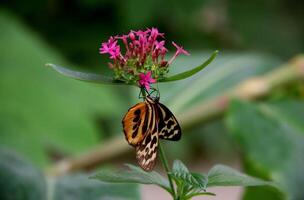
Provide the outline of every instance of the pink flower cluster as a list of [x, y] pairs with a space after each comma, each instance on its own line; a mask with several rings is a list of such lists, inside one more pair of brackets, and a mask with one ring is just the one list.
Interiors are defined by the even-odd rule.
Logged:
[[[173, 57], [168, 62], [163, 59], [168, 51], [165, 46], [164, 33], [160, 33], [157, 28], [145, 29], [145, 31], [141, 30], [135, 31], [131, 31], [126, 35], [110, 37], [107, 42], [102, 43], [100, 50], [100, 54], [109, 54], [110, 59], [114, 60], [114, 64], [122, 66], [126, 65], [129, 59], [136, 59], [137, 63], [135, 64], [139, 67], [144, 65], [148, 57], [151, 57], [154, 64], [159, 64], [162, 66], [166, 66], [171, 64], [178, 55], [182, 54], [189, 55], [187, 51], [173, 42], [172, 43], [177, 49]], [[125, 47], [125, 54], [122, 54], [120, 45], [118, 43], [119, 40], [121, 40]]]
[[[187, 55], [191, 55], [180, 46], [173, 42], [172, 43], [176, 50], [176, 51], [172, 58], [168, 61], [165, 60], [165, 56], [168, 51], [165, 46], [164, 33], [160, 33], [157, 28], [149, 28], [145, 30], [131, 31], [126, 35], [120, 35], [109, 38], [107, 42], [103, 42], [99, 50], [100, 54], [108, 54], [113, 63], [109, 63], [109, 66], [116, 69], [116, 72], [120, 70], [119, 76], [124, 73], [128, 75], [123, 75], [122, 79], [123, 78], [132, 74], [140, 86], [144, 87], [149, 91], [150, 84], [156, 82], [157, 76], [156, 78], [155, 74], [163, 74], [166, 72], [165, 68], [169, 66], [176, 58], [178, 56], [182, 54]], [[155, 67], [152, 70], [152, 64]], [[120, 44], [124, 44], [121, 48]], [[124, 53], [120, 50], [124, 49]], [[154, 73], [158, 71], [159, 69], [158, 73]]]

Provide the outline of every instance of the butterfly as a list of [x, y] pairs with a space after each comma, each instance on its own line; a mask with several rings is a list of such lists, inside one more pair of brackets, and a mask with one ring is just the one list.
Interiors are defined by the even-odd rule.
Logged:
[[181, 137], [181, 129], [179, 124], [177, 120], [170, 110], [166, 106], [159, 102], [159, 97], [153, 97], [149, 95], [144, 98], [144, 101], [137, 104], [130, 108], [123, 118], [122, 122], [123, 126], [123, 131], [127, 140], [129, 144], [135, 147], [136, 153], [136, 157], [137, 161], [141, 168], [147, 171], [151, 171], [154, 167], [156, 163], [157, 156], [158, 150], [159, 139], [163, 139], [167, 140], [178, 141]]

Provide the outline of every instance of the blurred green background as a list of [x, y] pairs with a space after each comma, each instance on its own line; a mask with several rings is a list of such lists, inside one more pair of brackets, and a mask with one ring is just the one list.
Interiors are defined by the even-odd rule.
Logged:
[[[181, 114], [189, 107], [216, 97], [251, 76], [263, 74], [272, 70], [292, 57], [304, 51], [304, 2], [299, 0], [257, 0], [251, 1], [229, 0], [192, 0], [184, 1], [170, 0], [166, 1], [118, 0], [91, 0], [61, 1], [57, 0], [39, 1], [22, 1], [10, 0], [1, 2], [0, 7], [0, 145], [7, 149], [12, 149], [38, 167], [44, 169], [60, 159], [68, 156], [79, 155], [115, 135], [123, 137], [121, 131], [121, 118], [130, 106], [137, 102], [138, 91], [126, 86], [113, 86], [89, 84], [64, 77], [45, 67], [45, 63], [53, 63], [99, 73], [111, 74], [106, 65], [107, 57], [99, 55], [98, 48], [109, 36], [147, 27], [157, 27], [166, 34], [167, 45], [170, 51], [175, 52], [168, 42], [173, 40], [180, 44], [193, 55], [186, 57], [180, 57], [172, 67], [171, 72], [181, 71], [197, 65], [215, 49], [220, 51], [218, 58], [200, 74], [188, 80], [168, 84], [160, 85], [162, 98], [173, 112]], [[183, 159], [194, 165], [197, 158], [213, 162], [240, 163], [246, 172], [268, 179], [282, 181], [287, 194], [291, 193], [300, 200], [304, 195], [298, 185], [304, 184], [304, 178], [296, 175], [304, 168], [303, 160], [298, 157], [303, 151], [304, 116], [303, 103], [303, 83], [296, 83], [276, 90], [261, 101], [263, 105], [240, 102], [235, 102], [224, 117], [191, 129], [181, 142], [168, 144], [169, 157]], [[269, 199], [269, 195], [274, 195], [273, 199], [285, 199], [266, 189], [258, 192], [249, 190], [243, 199], [259, 198]], [[277, 111], [275, 116], [283, 116], [280, 120], [266, 112], [266, 120], [259, 110], [265, 111], [265, 108]], [[263, 150], [274, 149], [265, 159], [264, 151], [254, 151], [258, 148]], [[129, 161], [128, 157], [120, 159], [119, 164]], [[267, 143], [263, 143], [265, 137], [269, 137]], [[291, 123], [285, 128], [286, 120]], [[257, 123], [247, 124], [249, 120]], [[133, 154], [129, 156], [134, 163]]]

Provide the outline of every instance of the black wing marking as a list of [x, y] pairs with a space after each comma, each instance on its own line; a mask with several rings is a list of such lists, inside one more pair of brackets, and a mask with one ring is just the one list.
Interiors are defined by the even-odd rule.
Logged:
[[177, 120], [171, 111], [164, 105], [160, 103], [157, 103], [158, 107], [158, 112], [159, 122], [158, 120], [159, 138], [162, 139], [163, 139], [175, 141], [180, 140], [181, 136], [181, 129], [179, 124]]
[[150, 113], [149, 112], [148, 107], [145, 102], [141, 102], [130, 108], [126, 114], [125, 115], [122, 121], [123, 127], [123, 131], [125, 135], [126, 139], [130, 145], [135, 146], [136, 146], [141, 143], [144, 139], [145, 135], [147, 131], [147, 126]]

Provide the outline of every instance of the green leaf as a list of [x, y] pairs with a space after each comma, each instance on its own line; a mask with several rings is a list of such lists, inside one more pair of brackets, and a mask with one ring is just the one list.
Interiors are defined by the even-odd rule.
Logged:
[[82, 72], [74, 70], [72, 70], [68, 68], [53, 64], [49, 63], [45, 65], [48, 67], [50, 67], [61, 74], [74, 79], [84, 81], [96, 83], [105, 84], [111, 84], [111, 85], [115, 84], [126, 85], [126, 83], [122, 81], [115, 80], [111, 77], [106, 76], [104, 75], [92, 73]]
[[[206, 189], [207, 187], [222, 186], [254, 186], [267, 185], [277, 187], [275, 186], [277, 185], [272, 182], [262, 180], [258, 178], [252, 177], [245, 174], [239, 172], [227, 166], [221, 165], [217, 165], [212, 168], [208, 173], [209, 174], [205, 175], [200, 173], [194, 173], [192, 172], [191, 174], [186, 170], [182, 170], [186, 168], [185, 167], [180, 161], [177, 165], [179, 170], [173, 170], [173, 174], [178, 174], [174, 176], [176, 176], [189, 182], [187, 183], [197, 185], [199, 184], [202, 188]], [[189, 181], [189, 175], [191, 175], [192, 182]]]
[[127, 165], [129, 169], [130, 170], [122, 171], [114, 171], [104, 170], [93, 176], [91, 178], [106, 182], [115, 183], [132, 183], [151, 184], [155, 184], [163, 188], [169, 192], [171, 191], [168, 181], [164, 178], [158, 173], [154, 171], [150, 172], [147, 172], [138, 167], [131, 165]]
[[302, 188], [304, 181], [303, 171], [304, 161], [303, 154], [304, 156], [304, 132], [303, 113], [300, 113], [304, 106], [303, 102], [292, 100], [283, 100], [278, 102], [256, 104], [238, 101], [234, 101], [230, 107], [227, 118], [227, 124], [232, 135], [238, 142], [244, 154], [245, 162], [252, 168], [251, 173], [262, 176], [279, 183], [282, 190], [287, 194], [289, 199], [300, 199], [304, 196], [304, 192]]
[[[206, 175], [199, 173], [193, 173], [195, 172], [190, 173], [186, 166], [179, 160], [175, 160], [173, 166], [172, 172], [171, 174], [174, 179], [177, 183], [177, 188], [182, 191], [186, 194], [188, 194], [188, 199], [194, 196], [203, 195], [215, 195], [212, 193], [206, 193], [207, 187], [224, 186], [265, 186], [278, 187], [273, 182], [265, 181], [261, 179], [249, 176], [245, 174], [239, 172], [227, 166], [221, 165], [217, 165], [212, 168]], [[203, 190], [204, 192], [200, 192]]]
[[246, 175], [235, 170], [229, 167], [222, 165], [215, 165], [208, 173], [207, 179], [208, 179], [207, 187], [222, 186], [263, 186], [261, 185], [275, 186], [275, 184], [271, 182], [266, 181]]
[[3, 148], [0, 148], [0, 199], [7, 200], [38, 200], [36, 199], [42, 200], [46, 200], [46, 183], [42, 173], [35, 168], [29, 163], [15, 153]]
[[[126, 83], [121, 81], [114, 80], [113, 78], [99, 74], [89, 73], [72, 70], [68, 68], [53, 64], [49, 63], [45, 65], [49, 67], [50, 67], [61, 74], [74, 79], [91, 82], [103, 84], [119, 84], [126, 85]], [[214, 60], [218, 53], [218, 51], [215, 51], [204, 63], [192, 69], [172, 76], [159, 80], [159, 82], [167, 82], [181, 80], [189, 77], [197, 73], [203, 69], [207, 66]]]
[[120, 119], [122, 113], [126, 111], [128, 104], [126, 100], [121, 98], [118, 90], [112, 86], [104, 87], [78, 81], [61, 76], [49, 68], [44, 67], [45, 61], [54, 62], [66, 63], [62, 57], [30, 30], [17, 21], [14, 16], [5, 12], [0, 12], [0, 67], [0, 145], [5, 145], [21, 153], [34, 162], [35, 165], [46, 166], [50, 161], [50, 156], [55, 154], [60, 156], [67, 155], [73, 156], [81, 152], [85, 151], [102, 142], [105, 125], [99, 122], [100, 119], [111, 120], [106, 125], [111, 127], [114, 132], [122, 130], [117, 124]]
[[199, 173], [190, 173], [186, 166], [179, 160], [175, 160], [173, 165], [172, 174], [175, 177], [195, 185], [199, 184], [203, 187], [204, 185], [206, 189], [207, 187], [220, 186], [249, 186], [268, 185], [275, 186], [275, 184], [271, 182], [262, 180], [261, 179], [252, 177], [241, 173], [227, 166], [221, 165], [216, 165], [208, 172], [207, 176], [203, 174]]
[[[114, 80], [113, 78], [99, 74], [89, 73], [72, 70], [68, 68], [53, 64], [49, 63], [45, 65], [49, 67], [50, 67], [61, 74], [74, 79], [91, 82], [103, 84], [119, 84], [126, 85], [126, 83], [121, 81]], [[159, 80], [159, 82], [165, 82], [181, 80], [189, 77], [197, 73], [203, 69], [207, 66], [214, 60], [218, 53], [218, 51], [215, 51], [209, 58], [209, 59], [202, 64], [192, 69], [172, 76]]]
[[[49, 63], [45, 65], [49, 67], [50, 67], [61, 74], [74, 79], [91, 82], [103, 84], [118, 84], [125, 85], [128, 84], [122, 81], [115, 80], [111, 77], [106, 76], [99, 74], [82, 72], [74, 70], [54, 64]], [[207, 66], [214, 60], [218, 53], [218, 51], [215, 51], [209, 58], [209, 59], [202, 64], [192, 69], [172, 76], [159, 80], [159, 82], [167, 82], [181, 80], [189, 77], [197, 73], [203, 69]], [[128, 85], [132, 85], [134, 84], [130, 84]]]
[[200, 189], [204, 190], [208, 189], [207, 188], [208, 179], [206, 175], [201, 173], [191, 172], [192, 177], [196, 180], [196, 182], [198, 185]]
[[[183, 81], [178, 82], [178, 87], [175, 87], [177, 83], [171, 82], [164, 84], [158, 84], [161, 92], [161, 101], [165, 102], [174, 112], [175, 114], [182, 113], [187, 109], [198, 104], [209, 100], [225, 93], [242, 81], [250, 77], [263, 74], [277, 67], [282, 62], [278, 59], [267, 55], [243, 53], [226, 53], [220, 56], [204, 69], [204, 72], [199, 75], [201, 76], [193, 76]], [[184, 65], [195, 65], [200, 62], [202, 56], [207, 58], [207, 54], [203, 52], [192, 53], [192, 56], [180, 59], [170, 67], [170, 73], [179, 73], [187, 69]], [[134, 94], [138, 94], [138, 91], [134, 89]]]
[[264, 200], [274, 199], [277, 200], [285, 200], [287, 199], [286, 196], [282, 195], [282, 193], [276, 189], [272, 187], [249, 187], [247, 188], [246, 188], [244, 193], [243, 194], [242, 200], [257, 200], [255, 199]]
[[214, 51], [212, 55], [202, 64], [190, 70], [182, 72], [178, 74], [173, 75], [169, 77], [167, 77], [163, 79], [159, 80], [159, 82], [167, 82], [176, 81], [180, 80], [185, 79], [192, 76], [202, 70], [212, 62], [216, 57], [218, 53], [218, 51]]
[[101, 200], [99, 199], [108, 200], [112, 199], [119, 200], [140, 200], [137, 184], [116, 184], [102, 183], [98, 181], [89, 179], [87, 174], [76, 174], [55, 178], [51, 177], [46, 180], [42, 172], [34, 167], [27, 161], [15, 153], [7, 149], [0, 148], [0, 199], [7, 200], [72, 200]]
[[72, 175], [66, 176], [60, 178], [56, 181], [54, 186], [55, 192], [53, 196], [53, 200], [71, 200], [69, 199], [78, 200], [135, 200], [139, 200], [140, 198], [138, 186], [135, 184], [115, 184], [103, 183], [99, 181], [95, 180], [89, 179], [87, 174], [76, 174]]
[[192, 175], [184, 164], [179, 160], [175, 160], [173, 164], [172, 172], [171, 173], [172, 177], [187, 184], [187, 185], [192, 186], [201, 190], [201, 189], [205, 189], [204, 184], [199, 184], [201, 183], [197, 181], [197, 176], [196, 178]]
[[172, 172], [177, 173], [182, 175], [186, 175], [189, 174], [189, 171], [187, 167], [179, 160], [174, 160], [172, 171]]

